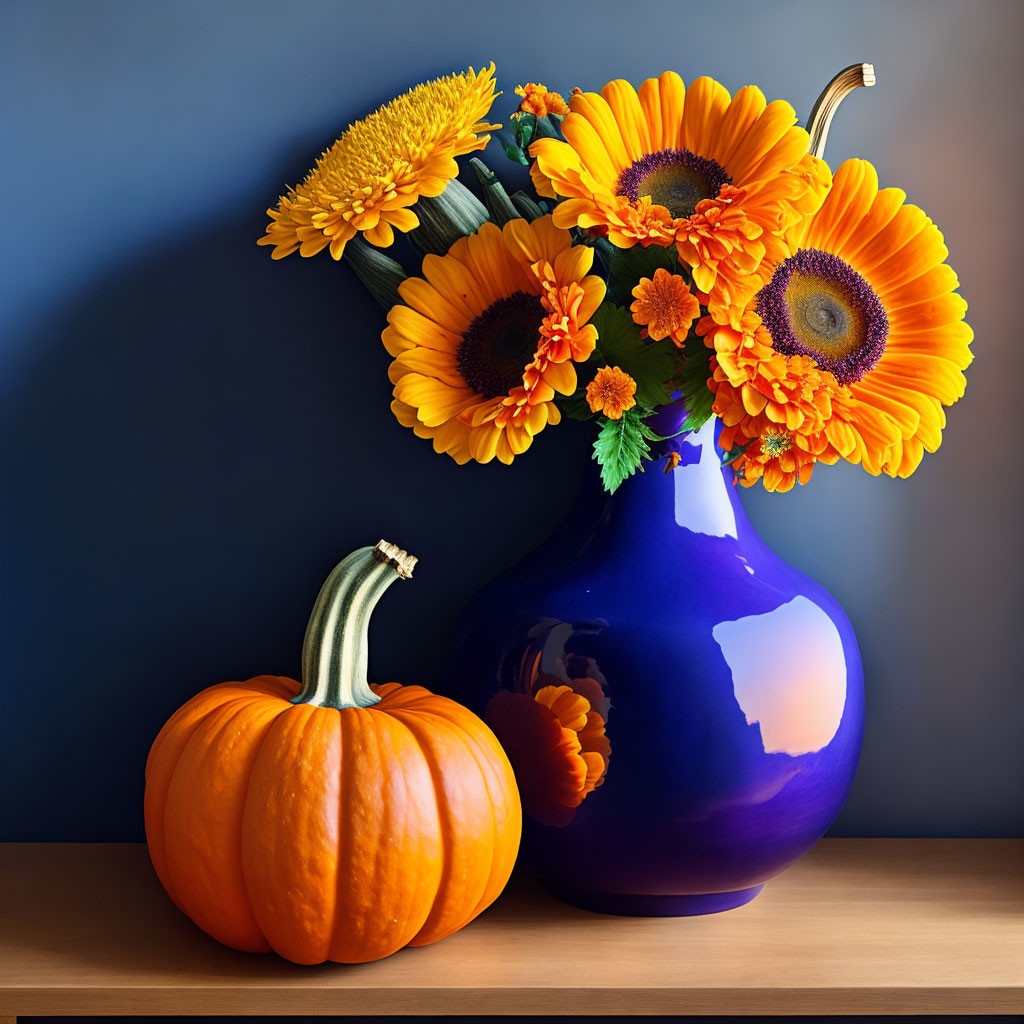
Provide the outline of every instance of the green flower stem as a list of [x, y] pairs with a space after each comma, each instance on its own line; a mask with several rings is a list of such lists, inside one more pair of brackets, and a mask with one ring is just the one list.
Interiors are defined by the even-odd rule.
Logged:
[[470, 164], [482, 186], [485, 204], [494, 223], [501, 226], [513, 219], [517, 219], [520, 215], [497, 176], [479, 158], [472, 158]]
[[517, 211], [517, 216], [520, 216], [532, 222], [534, 220], [544, 215], [544, 210], [526, 191], [520, 190], [511, 195], [511, 201]]
[[420, 226], [410, 232], [410, 236], [419, 248], [428, 253], [444, 255], [459, 238], [475, 233], [489, 218], [487, 209], [458, 179], [452, 179], [442, 194], [434, 198], [420, 198], [414, 209], [420, 221]]
[[356, 235], [345, 247], [344, 257], [360, 280], [377, 302], [384, 308], [388, 310], [402, 301], [397, 287], [408, 277], [402, 265]]

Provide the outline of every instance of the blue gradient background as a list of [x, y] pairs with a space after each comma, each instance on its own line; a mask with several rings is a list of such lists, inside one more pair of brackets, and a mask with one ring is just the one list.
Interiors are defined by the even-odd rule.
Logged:
[[[752, 81], [804, 115], [833, 72], [860, 59], [875, 62], [880, 85], [852, 96], [836, 119], [827, 154], [833, 164], [852, 154], [873, 159], [884, 184], [902, 184], [944, 229], [978, 338], [966, 399], [951, 411], [946, 443], [908, 483], [873, 479], [848, 466], [819, 472], [812, 486], [789, 495], [744, 494], [756, 526], [782, 555], [826, 585], [845, 606], [862, 640], [868, 691], [867, 741], [857, 781], [836, 835], [1022, 835], [1024, 776], [1019, 421], [1024, 358], [1019, 325], [1022, 138], [1019, 52], [1024, 6], [1017, 2], [813, 3], [552, 2], [520, 8], [472, 3], [68, 2], [6, 2], [0, 14], [0, 123], [5, 231], [0, 293], [0, 579], [0, 840], [140, 839], [144, 755], [164, 719], [189, 696], [208, 683], [265, 672], [295, 673], [305, 617], [322, 578], [347, 550], [385, 536], [421, 555], [417, 581], [390, 594], [374, 623], [373, 675], [437, 685], [450, 620], [477, 585], [523, 555], [562, 517], [586, 468], [589, 433], [573, 424], [549, 432], [515, 465], [458, 468], [392, 421], [379, 312], [342, 264], [294, 257], [275, 265], [256, 244], [269, 203], [350, 120], [421, 79], [494, 58], [505, 94], [496, 109], [505, 120], [516, 82], [536, 79], [563, 90], [678, 69], [686, 79], [709, 73], [733, 89]], [[495, 146], [487, 161], [509, 170]]]

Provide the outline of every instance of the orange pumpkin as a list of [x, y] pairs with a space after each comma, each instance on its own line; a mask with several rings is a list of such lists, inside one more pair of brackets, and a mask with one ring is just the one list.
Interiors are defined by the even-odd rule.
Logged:
[[487, 725], [462, 706], [417, 686], [370, 686], [366, 679], [367, 629], [373, 606], [392, 581], [409, 576], [416, 560], [384, 541], [349, 555], [328, 578], [313, 609], [303, 647], [303, 683], [272, 675], [214, 686], [198, 694], [171, 717], [154, 742], [146, 767], [145, 824], [153, 866], [172, 899], [197, 925], [228, 946], [247, 951], [274, 951], [297, 963], [372, 961], [408, 945], [425, 945], [450, 935], [480, 914], [504, 889], [517, 855], [521, 829], [520, 803], [510, 763]]

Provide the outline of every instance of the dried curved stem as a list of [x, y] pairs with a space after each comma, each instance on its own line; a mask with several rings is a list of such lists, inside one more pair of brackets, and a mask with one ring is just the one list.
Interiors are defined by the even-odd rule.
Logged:
[[861, 63], [849, 66], [837, 74], [820, 94], [811, 111], [807, 124], [807, 130], [810, 137], [809, 150], [812, 155], [819, 158], [823, 156], [831, 121], [839, 105], [848, 94], [857, 88], [874, 86], [876, 82], [874, 67], [869, 63]]
[[374, 547], [362, 548], [347, 556], [334, 570], [325, 582], [315, 603], [306, 631], [302, 655], [302, 688], [292, 702], [340, 709], [371, 706], [382, 699], [371, 690], [367, 677], [367, 653], [368, 629], [371, 613], [385, 590], [397, 580], [411, 578], [417, 559], [395, 545], [382, 540]]

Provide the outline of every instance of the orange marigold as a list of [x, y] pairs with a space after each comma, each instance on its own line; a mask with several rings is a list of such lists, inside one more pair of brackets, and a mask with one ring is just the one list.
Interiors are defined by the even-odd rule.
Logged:
[[677, 347], [683, 347], [692, 323], [699, 315], [699, 303], [681, 276], [672, 274], [664, 268], [657, 268], [652, 278], [642, 278], [632, 292], [635, 299], [630, 308], [635, 322], [645, 328], [650, 338], [658, 342], [670, 337]]
[[569, 109], [562, 95], [556, 92], [550, 91], [541, 83], [528, 83], [524, 86], [518, 86], [514, 89], [515, 94], [523, 98], [519, 108], [520, 112], [533, 114], [538, 117], [544, 117], [550, 114], [562, 116], [566, 115]]
[[633, 378], [618, 367], [605, 366], [599, 369], [593, 380], [587, 385], [586, 396], [589, 408], [595, 413], [603, 412], [608, 419], [619, 420], [623, 413], [636, 405], [635, 396], [637, 385]]
[[831, 439], [846, 447], [848, 440], [826, 433], [825, 422], [835, 422], [831, 402], [835, 394], [843, 389], [829, 372], [819, 370], [808, 356], [786, 358], [773, 350], [770, 335], [756, 312], [746, 311], [738, 328], [716, 324], [711, 316], [703, 317], [696, 330], [715, 351], [714, 370], [708, 385], [714, 395], [713, 410], [724, 423], [718, 442], [724, 451], [743, 450], [732, 462], [740, 482], [749, 487], [761, 478], [768, 490], [788, 491], [796, 482], [808, 482], [815, 461], [835, 462], [840, 456]]
[[740, 481], [747, 487], [753, 486], [759, 479], [769, 491], [788, 491], [797, 483], [807, 483], [811, 476], [814, 464], [826, 454], [824, 436], [820, 431], [811, 433], [792, 432], [770, 424], [759, 437], [748, 440], [737, 427], [726, 428], [726, 443], [745, 445], [741, 454], [732, 462]]

